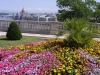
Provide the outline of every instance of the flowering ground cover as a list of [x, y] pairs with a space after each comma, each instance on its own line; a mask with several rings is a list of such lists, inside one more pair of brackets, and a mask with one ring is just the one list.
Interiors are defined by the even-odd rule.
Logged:
[[11, 46], [4, 48], [0, 48], [0, 75], [100, 75], [100, 42], [98, 41], [93, 41], [92, 46], [89, 48], [78, 48], [80, 49], [71, 48], [64, 46], [64, 42], [63, 39], [58, 39], [60, 40], [50, 40], [42, 42], [31, 42], [26, 44], [15, 46]]

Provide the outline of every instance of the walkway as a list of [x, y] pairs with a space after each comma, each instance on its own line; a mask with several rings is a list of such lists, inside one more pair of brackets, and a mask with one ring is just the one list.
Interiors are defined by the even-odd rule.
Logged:
[[[23, 36], [34, 36], [39, 37], [52, 38], [56, 38], [56, 36], [54, 35], [48, 35], [42, 34], [38, 34], [26, 33], [22, 33]], [[0, 37], [2, 35], [6, 35], [6, 32], [4, 32], [0, 31]], [[100, 38], [94, 38], [94, 40], [96, 40], [100, 41]], [[59, 38], [64, 38], [64, 36], [60, 36]]]
[[[42, 34], [38, 34], [26, 33], [22, 33], [23, 36], [32, 36], [41, 37], [52, 38], [56, 38], [56, 36], [54, 35], [48, 35]], [[2, 35], [6, 35], [6, 32], [4, 32], [0, 31], [0, 37]], [[59, 38], [64, 38], [64, 36], [60, 36]]]

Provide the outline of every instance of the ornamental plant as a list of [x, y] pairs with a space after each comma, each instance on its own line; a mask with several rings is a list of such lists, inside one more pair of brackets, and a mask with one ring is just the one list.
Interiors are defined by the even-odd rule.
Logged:
[[13, 21], [12, 23], [11, 21], [11, 23], [7, 31], [7, 32], [6, 36], [8, 40], [19, 40], [23, 37], [22, 36], [20, 29], [17, 24]]
[[64, 22], [64, 28], [63, 26], [64, 30], [68, 30], [69, 34], [70, 34], [67, 38], [69, 48], [70, 47], [75, 47], [76, 48], [89, 46], [91, 43], [93, 36], [93, 35], [98, 33], [98, 30], [96, 26], [97, 25], [89, 24], [87, 20], [83, 18], [80, 19], [74, 18], [75, 19], [67, 20]]

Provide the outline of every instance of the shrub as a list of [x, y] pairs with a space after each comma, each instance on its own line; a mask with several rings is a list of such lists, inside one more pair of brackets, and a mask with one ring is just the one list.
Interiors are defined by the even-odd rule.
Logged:
[[69, 34], [68, 41], [68, 46], [71, 47], [75, 47], [76, 48], [81, 47], [90, 46], [92, 39], [92, 37], [90, 33], [82, 32], [73, 32], [73, 34], [72, 32], [70, 36]]
[[85, 47], [90, 45], [88, 44], [91, 44], [93, 33], [96, 34], [98, 32], [97, 29], [96, 25], [91, 25], [93, 24], [90, 25], [87, 20], [82, 18], [83, 19], [75, 19], [77, 18], [74, 19], [65, 21], [64, 24], [64, 28], [65, 30], [69, 30], [70, 34], [68, 37], [67, 42], [68, 40], [68, 46], [70, 47], [74, 47], [76, 48], [81, 47]]
[[18, 26], [15, 22], [11, 22], [11, 23], [7, 31], [7, 32], [6, 36], [8, 40], [19, 40], [23, 37], [22, 36], [21, 32]]

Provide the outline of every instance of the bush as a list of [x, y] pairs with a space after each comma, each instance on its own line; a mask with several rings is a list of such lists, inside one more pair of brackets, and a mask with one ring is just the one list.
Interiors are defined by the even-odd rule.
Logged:
[[11, 22], [11, 23], [7, 31], [7, 32], [6, 36], [8, 40], [19, 40], [23, 37], [22, 36], [21, 32], [18, 26], [15, 22]]
[[76, 48], [89, 46], [89, 43], [90, 45], [93, 37], [92, 36], [93, 34], [97, 34], [98, 30], [96, 26], [97, 25], [91, 25], [93, 24], [90, 25], [87, 20], [82, 18], [83, 19], [79, 19], [73, 18], [75, 19], [65, 21], [64, 24], [64, 28], [65, 30], [69, 30], [70, 34], [68, 37], [68, 40], [67, 38], [68, 43], [67, 43], [69, 47], [75, 47]]
[[82, 32], [74, 32], [70, 34], [72, 35], [69, 35], [68, 40], [68, 45], [69, 47], [73, 47], [78, 48], [79, 47], [90, 46], [92, 39], [92, 37], [90, 33], [86, 32], [82, 31], [84, 32], [80, 31]]

